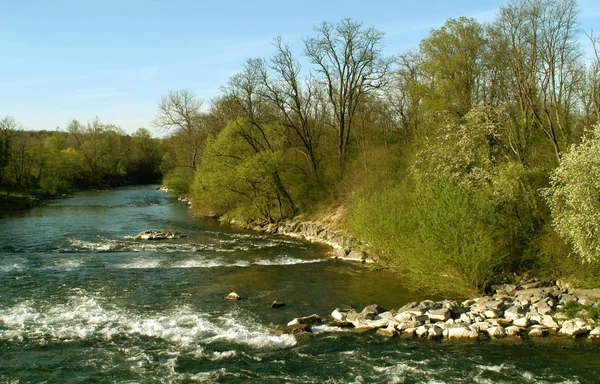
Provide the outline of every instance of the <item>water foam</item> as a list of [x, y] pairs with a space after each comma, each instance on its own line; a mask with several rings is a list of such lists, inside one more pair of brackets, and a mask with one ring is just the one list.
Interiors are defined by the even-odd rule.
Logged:
[[296, 344], [295, 338], [290, 335], [274, 336], [269, 330], [241, 313], [230, 312], [218, 317], [200, 313], [187, 306], [176, 307], [167, 313], [142, 314], [130, 312], [104, 302], [102, 298], [89, 296], [83, 290], [80, 295], [70, 298], [66, 303], [52, 304], [33, 301], [25, 301], [14, 306], [0, 309], [0, 339], [13, 342], [22, 342], [26, 340], [44, 344], [50, 341], [99, 340], [109, 341], [117, 337], [131, 339], [146, 337], [162, 340], [178, 347], [190, 347], [222, 341], [233, 344], [240, 344], [259, 349], [277, 349], [290, 347]]

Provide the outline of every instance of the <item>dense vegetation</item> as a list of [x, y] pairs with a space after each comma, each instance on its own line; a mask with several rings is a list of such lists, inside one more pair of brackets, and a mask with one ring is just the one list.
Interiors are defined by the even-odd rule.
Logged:
[[[383, 32], [350, 19], [317, 25], [312, 36], [305, 38], [302, 56], [296, 56], [282, 38], [274, 38], [274, 55], [269, 58], [250, 58], [222, 89], [222, 94], [206, 105], [190, 90], [174, 90], [160, 100], [154, 124], [168, 133], [161, 165], [166, 186], [175, 193], [190, 196], [198, 213], [246, 221], [276, 221], [301, 215], [317, 217], [331, 207], [342, 207], [347, 213], [341, 226], [368, 243], [415, 288], [467, 294], [485, 289], [490, 282], [532, 273], [549, 278], [561, 278], [583, 285], [599, 285], [600, 181], [600, 57], [583, 57], [576, 0], [513, 0], [501, 7], [494, 21], [485, 25], [469, 18], [450, 19], [421, 42], [417, 50], [385, 57]], [[30, 183], [49, 191], [85, 181], [94, 184], [136, 173], [136, 161], [150, 161], [156, 170], [155, 156], [137, 158], [134, 150], [119, 152], [123, 142], [148, 143], [145, 131], [128, 138], [111, 127], [103, 127], [102, 142], [118, 141], [117, 153], [99, 156], [93, 140], [95, 122], [83, 127], [74, 123], [66, 134], [22, 135], [45, 149], [37, 153], [32, 144], [24, 177], [16, 144], [11, 144], [12, 155], [0, 157], [0, 166], [10, 183]], [[595, 53], [599, 41], [590, 35], [588, 43]]]
[[44, 131], [36, 132], [24, 130], [15, 120], [9, 117], [0, 118], [0, 199], [3, 210], [23, 202], [32, 197], [46, 197], [64, 194], [75, 188], [94, 188], [132, 183], [144, 183], [160, 180], [161, 174], [161, 163], [165, 147], [159, 140], [152, 138], [149, 131], [142, 128], [132, 135], [128, 135], [116, 126], [103, 124], [97, 119], [85, 125], [73, 120], [64, 131]]
[[[174, 91], [162, 99], [155, 123], [170, 131], [175, 151], [169, 153], [172, 168], [164, 180], [172, 190], [190, 195], [198, 212], [248, 221], [257, 219], [275, 221], [301, 214], [317, 216], [329, 207], [342, 206], [348, 212], [342, 226], [367, 242], [415, 288], [466, 293], [484, 290], [491, 281], [529, 273], [591, 285], [598, 284], [600, 192], [600, 145], [598, 119], [600, 108], [600, 60], [582, 57], [576, 0], [514, 0], [501, 7], [494, 21], [486, 25], [469, 18], [450, 19], [421, 42], [417, 50], [389, 57], [383, 55], [384, 35], [351, 19], [317, 25], [314, 36], [305, 38], [303, 56], [295, 56], [281, 37], [274, 40], [274, 55], [269, 59], [253, 58], [222, 88], [223, 94], [203, 109], [199, 98], [188, 90]], [[588, 44], [596, 50], [598, 41], [590, 35]], [[302, 69], [300, 59], [310, 65]]]

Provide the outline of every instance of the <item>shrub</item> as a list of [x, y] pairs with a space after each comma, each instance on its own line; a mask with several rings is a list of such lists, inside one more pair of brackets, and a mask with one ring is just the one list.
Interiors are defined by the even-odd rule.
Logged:
[[572, 146], [568, 152], [564, 153], [559, 165], [551, 175], [551, 187], [544, 190], [544, 194], [552, 213], [552, 223], [557, 233], [571, 244], [573, 252], [584, 262], [600, 263], [600, 124], [595, 127], [590, 138], [585, 138], [581, 144]]
[[494, 208], [487, 192], [478, 189], [468, 190], [440, 174], [425, 182], [417, 180], [414, 186], [403, 185], [391, 188], [380, 194], [357, 197], [347, 224], [355, 235], [364, 239], [385, 258], [406, 276], [408, 285], [415, 289], [463, 295], [469, 295], [483, 290], [495, 275], [504, 258], [504, 252], [499, 239], [502, 233], [495, 224]]

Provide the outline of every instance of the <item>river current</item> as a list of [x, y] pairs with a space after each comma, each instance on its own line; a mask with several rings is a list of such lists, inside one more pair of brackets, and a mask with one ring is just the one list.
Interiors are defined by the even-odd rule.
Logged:
[[[359, 309], [374, 302], [387, 309], [398, 308], [408, 302], [425, 298], [406, 291], [396, 275], [326, 258], [326, 247], [286, 238], [233, 229], [192, 217], [187, 207], [153, 186], [136, 186], [103, 191], [78, 192], [73, 198], [50, 201], [46, 205], [0, 217], [0, 383], [388, 383], [589, 383], [600, 382], [600, 344], [551, 338], [534, 341], [491, 341], [457, 342], [393, 339], [318, 326], [309, 334], [277, 336], [270, 330], [296, 317], [316, 313], [325, 318], [335, 308], [346, 304]], [[123, 239], [147, 229], [185, 232], [183, 239], [147, 242]], [[234, 290], [245, 299], [234, 303], [223, 299]], [[286, 302], [284, 308], [269, 308], [274, 299]]]

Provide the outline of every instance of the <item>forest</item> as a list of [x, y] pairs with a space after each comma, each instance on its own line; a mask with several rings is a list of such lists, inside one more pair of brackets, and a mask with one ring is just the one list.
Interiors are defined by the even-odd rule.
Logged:
[[[303, 51], [294, 53], [282, 37], [274, 37], [271, 58], [248, 58], [240, 72], [223, 85], [221, 95], [206, 103], [190, 89], [173, 90], [160, 99], [153, 125], [167, 133], [165, 140], [152, 139], [145, 129], [129, 137], [115, 127], [96, 121], [83, 125], [75, 121], [64, 132], [38, 133], [14, 130], [15, 122], [6, 117], [0, 124], [0, 181], [6, 185], [26, 185], [54, 194], [73, 186], [150, 180], [163, 173], [163, 182], [173, 193], [188, 195], [197, 214], [243, 221], [278, 221], [291, 218], [316, 218], [334, 209], [344, 213], [339, 227], [364, 241], [413, 289], [466, 295], [485, 290], [491, 283], [529, 276], [563, 280], [579, 287], [600, 287], [600, 71], [599, 42], [592, 32], [580, 30], [577, 0], [512, 0], [501, 6], [494, 20], [486, 24], [464, 17], [449, 19], [420, 42], [417, 49], [392, 56], [384, 55], [385, 35], [379, 30], [348, 18], [315, 26], [313, 35], [305, 37]], [[584, 55], [584, 42], [594, 54], [592, 58]]]

